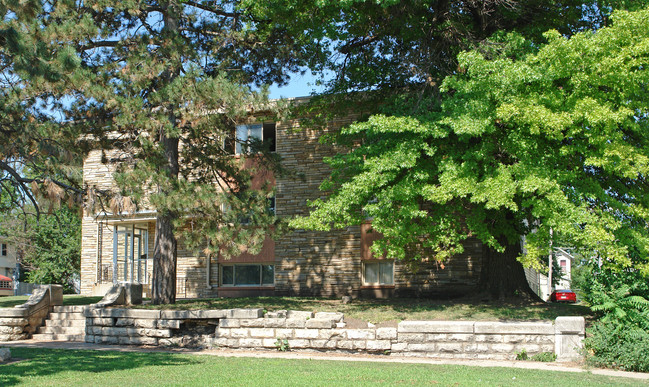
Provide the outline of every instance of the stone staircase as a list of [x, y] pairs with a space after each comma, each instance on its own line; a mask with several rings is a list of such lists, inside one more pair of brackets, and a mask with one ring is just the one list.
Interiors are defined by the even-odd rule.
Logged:
[[86, 318], [84, 314], [85, 306], [54, 306], [52, 311], [46, 321], [44, 326], [38, 328], [38, 333], [33, 334], [33, 339], [41, 341], [66, 341], [85, 342], [85, 334]]

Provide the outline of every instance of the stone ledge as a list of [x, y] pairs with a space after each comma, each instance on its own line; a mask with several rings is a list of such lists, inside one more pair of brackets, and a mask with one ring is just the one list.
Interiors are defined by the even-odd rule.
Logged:
[[398, 324], [398, 333], [466, 333], [474, 333], [474, 321], [403, 321]]

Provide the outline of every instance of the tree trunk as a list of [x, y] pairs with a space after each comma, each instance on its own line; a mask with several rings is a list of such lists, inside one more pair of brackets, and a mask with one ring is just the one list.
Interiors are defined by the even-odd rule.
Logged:
[[177, 241], [174, 234], [173, 219], [171, 216], [159, 216], [157, 217], [154, 248], [152, 303], [155, 304], [170, 304], [175, 302], [176, 288]]
[[483, 245], [483, 256], [481, 274], [479, 286], [479, 291], [488, 294], [492, 299], [503, 300], [510, 298], [523, 298], [535, 300], [541, 300], [531, 289], [526, 279], [523, 267], [517, 258], [522, 252], [520, 241], [513, 244], [506, 244], [505, 252], [499, 252]]
[[[168, 304], [175, 303], [176, 287], [177, 243], [174, 233], [173, 221], [177, 218], [178, 214], [164, 209], [158, 209], [154, 247], [152, 290], [152, 304]], [[169, 137], [164, 128], [160, 128], [159, 141], [164, 153], [165, 163], [160, 169], [168, 176], [171, 187], [167, 186], [159, 188], [159, 194], [165, 195], [168, 190], [173, 190], [174, 183], [178, 181], [179, 167], [179, 139], [175, 137]], [[178, 32], [178, 25], [176, 3], [172, 2], [166, 2], [162, 4], [164, 9], [163, 16], [165, 30], [172, 34]], [[180, 66], [171, 66], [160, 76], [168, 85], [180, 74]], [[174, 107], [171, 103], [168, 107], [169, 114], [168, 119], [172, 126], [176, 126], [177, 122]]]

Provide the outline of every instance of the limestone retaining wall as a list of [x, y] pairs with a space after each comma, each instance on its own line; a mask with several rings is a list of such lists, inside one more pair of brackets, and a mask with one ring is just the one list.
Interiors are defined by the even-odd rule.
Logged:
[[11, 341], [28, 339], [43, 323], [48, 316], [52, 306], [58, 305], [62, 305], [63, 294], [61, 285], [43, 285], [36, 288], [26, 303], [12, 308], [0, 308], [0, 342], [5, 341]]
[[412, 356], [446, 358], [514, 360], [518, 352], [525, 350], [529, 355], [544, 352], [554, 352], [560, 360], [571, 360], [579, 357], [579, 349], [585, 334], [585, 323], [583, 317], [560, 317], [553, 321], [523, 322], [455, 321], [403, 321], [396, 327], [371, 327], [364, 329], [347, 329], [342, 313], [318, 313], [299, 311], [283, 311], [264, 313], [262, 309], [209, 310], [205, 311], [165, 311], [153, 310], [88, 308], [87, 313], [86, 341], [96, 343], [174, 346], [199, 346], [223, 348], [271, 349], [283, 344], [292, 350], [349, 351], [388, 354], [392, 356]]

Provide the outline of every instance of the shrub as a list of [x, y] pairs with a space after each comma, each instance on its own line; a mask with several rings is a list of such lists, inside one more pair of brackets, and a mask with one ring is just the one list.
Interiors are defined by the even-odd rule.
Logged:
[[583, 343], [587, 352], [586, 360], [590, 365], [617, 368], [628, 371], [649, 372], [649, 332], [640, 328], [624, 324], [618, 324], [600, 321], [594, 324], [589, 331], [589, 335]]
[[531, 358], [532, 361], [545, 362], [553, 362], [556, 360], [557, 356], [554, 352], [543, 352], [533, 355]]

